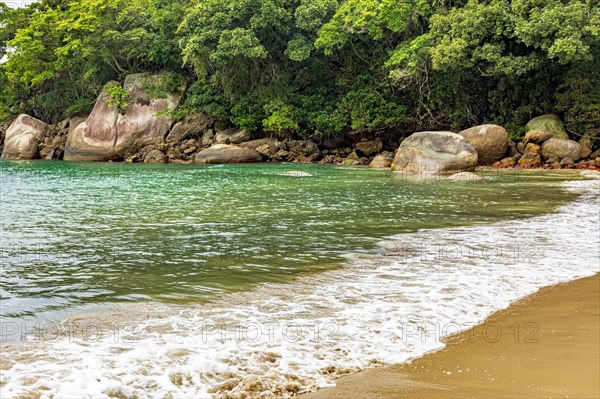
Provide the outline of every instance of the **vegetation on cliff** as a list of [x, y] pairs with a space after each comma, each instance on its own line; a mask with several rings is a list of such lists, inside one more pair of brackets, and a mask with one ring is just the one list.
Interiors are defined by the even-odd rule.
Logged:
[[174, 117], [182, 118], [191, 113], [204, 113], [222, 124], [277, 135], [312, 137], [365, 129], [383, 132], [389, 129], [412, 131], [444, 128], [454, 130], [485, 122], [502, 123], [512, 135], [522, 134], [521, 128], [533, 116], [549, 112], [560, 115], [571, 133], [597, 135], [600, 125], [600, 5], [598, 0], [445, 0], [79, 0], [75, 1], [43, 0], [26, 8], [12, 9], [0, 3], [0, 57], [7, 57], [0, 65], [0, 118], [8, 119], [25, 112], [47, 122], [56, 122], [70, 116], [88, 114], [104, 85], [113, 80], [122, 81], [127, 74], [142, 72], [169, 72], [173, 82], [189, 84], [185, 97]]

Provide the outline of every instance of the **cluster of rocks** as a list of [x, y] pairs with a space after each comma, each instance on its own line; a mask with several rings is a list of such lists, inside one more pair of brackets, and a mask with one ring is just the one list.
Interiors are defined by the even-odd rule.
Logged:
[[[207, 123], [198, 123], [204, 116], [195, 116], [188, 121], [176, 124], [163, 142], [155, 144], [154, 149], [162, 152], [168, 162], [221, 163], [272, 162], [331, 163], [349, 165], [368, 165], [383, 148], [382, 138], [364, 139], [356, 143], [355, 147], [327, 148], [324, 144], [319, 145], [309, 140], [280, 139], [271, 137], [252, 139], [251, 133], [245, 130], [233, 129], [219, 131], [215, 132]], [[150, 146], [139, 153], [137, 157], [126, 161], [147, 161], [144, 156]], [[389, 162], [386, 167], [391, 165], [392, 152], [388, 154]]]
[[[393, 170], [411, 174], [455, 175], [458, 180], [465, 178], [466, 174], [459, 172], [472, 171], [478, 166], [489, 165], [496, 168], [580, 168], [600, 170], [600, 149], [593, 150], [597, 143], [595, 137], [582, 137], [578, 142], [570, 139], [560, 119], [555, 115], [544, 115], [533, 119], [526, 126], [527, 132], [523, 141], [519, 143], [510, 140], [507, 131], [501, 126], [491, 124], [472, 127], [457, 134], [450, 132], [418, 132], [403, 140], [391, 164]], [[385, 168], [389, 160], [389, 153], [379, 155], [372, 161]]]
[[108, 92], [101, 92], [91, 113], [87, 118], [77, 117], [64, 121], [57, 126], [50, 126], [28, 115], [21, 115], [6, 129], [2, 157], [16, 159], [62, 159], [70, 161], [115, 161], [157, 163], [198, 163], [202, 164], [264, 162], [332, 163], [342, 165], [367, 165], [371, 168], [387, 168], [411, 174], [450, 174], [474, 170], [479, 164], [500, 167], [573, 167], [578, 160], [589, 159], [578, 167], [600, 168], [599, 150], [592, 153], [595, 143], [592, 138], [584, 138], [577, 142], [570, 140], [559, 118], [553, 115], [547, 115], [533, 119], [528, 125], [524, 141], [518, 144], [510, 140], [507, 131], [499, 125], [483, 125], [470, 128], [457, 134], [450, 132], [418, 132], [402, 140], [398, 148], [398, 137], [388, 137], [386, 141], [367, 132], [358, 132], [330, 137], [318, 143], [308, 140], [281, 139], [271, 137], [253, 138], [249, 131], [237, 129], [220, 130], [216, 128], [214, 120], [204, 115], [193, 115], [173, 125], [172, 113], [178, 106], [185, 88], [181, 87], [159, 97], [150, 96], [144, 88], [161, 77], [153, 74], [134, 74], [126, 77], [122, 88], [129, 93], [128, 103], [122, 110], [111, 104]]
[[519, 169], [534, 168], [548, 168], [552, 169], [573, 168], [600, 169], [600, 149], [593, 150], [597, 143], [595, 137], [582, 137], [577, 141], [570, 139], [560, 119], [555, 115], [544, 115], [533, 119], [527, 124], [525, 137], [522, 142], [517, 143], [511, 142], [509, 152], [506, 157], [492, 165], [496, 168], [515, 168]]
[[2, 158], [19, 159], [39, 159], [56, 160], [63, 159], [63, 156], [69, 128], [69, 119], [56, 126], [52, 126], [28, 115], [23, 114], [18, 117], [7, 127], [3, 131], [3, 138], [1, 147]]
[[555, 115], [545, 115], [532, 119], [526, 126], [526, 134], [522, 142], [516, 143], [509, 139], [506, 129], [497, 125], [484, 125], [472, 127], [457, 134], [449, 132], [421, 132], [413, 134], [402, 142], [392, 163], [393, 170], [413, 174], [426, 174], [447, 175], [474, 170], [476, 166], [489, 165], [495, 168], [549, 168], [553, 169], [566, 168], [575, 168], [600, 170], [600, 149], [593, 150], [598, 144], [595, 137], [582, 137], [578, 142], [570, 139], [560, 119]]

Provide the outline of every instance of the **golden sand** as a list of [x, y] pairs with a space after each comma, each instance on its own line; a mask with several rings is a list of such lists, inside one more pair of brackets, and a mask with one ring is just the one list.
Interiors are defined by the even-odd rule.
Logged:
[[[558, 397], [581, 398], [600, 398], [600, 273], [595, 276], [547, 288], [493, 315], [481, 325], [449, 339], [444, 349], [415, 360], [411, 363], [369, 370], [338, 379], [336, 388], [330, 388], [302, 396], [306, 399], [315, 398], [378, 398], [554, 398]], [[496, 330], [503, 333], [496, 337]]]

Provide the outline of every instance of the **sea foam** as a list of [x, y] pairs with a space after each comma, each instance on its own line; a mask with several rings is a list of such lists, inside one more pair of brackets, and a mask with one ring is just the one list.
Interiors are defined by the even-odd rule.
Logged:
[[600, 180], [566, 182], [565, 188], [580, 193], [578, 199], [559, 208], [555, 213], [528, 219], [445, 229], [426, 230], [391, 237], [381, 243], [377, 254], [348, 254], [344, 268], [301, 278], [286, 284], [264, 284], [250, 291], [223, 295], [207, 303], [182, 306], [152, 304], [123, 307], [122, 311], [109, 314], [84, 316], [64, 323], [87, 326], [84, 334], [47, 336], [37, 342], [33, 333], [26, 344], [3, 346], [0, 373], [0, 396], [4, 398], [27, 397], [56, 398], [128, 398], [283, 397], [332, 385], [339, 375], [382, 364], [403, 362], [443, 347], [442, 337], [481, 322], [492, 313], [545, 286], [592, 275], [600, 271], [600, 206], [599, 202]]

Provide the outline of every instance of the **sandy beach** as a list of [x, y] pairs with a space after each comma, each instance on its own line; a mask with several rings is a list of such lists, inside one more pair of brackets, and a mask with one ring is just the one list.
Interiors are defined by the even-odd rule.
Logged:
[[443, 350], [429, 354], [410, 363], [369, 370], [340, 378], [335, 387], [304, 395], [304, 399], [357, 398], [537, 398], [562, 397], [595, 398], [600, 397], [600, 302], [600, 273], [592, 277], [542, 289], [538, 292], [489, 317], [485, 323], [448, 339], [448, 344]]

